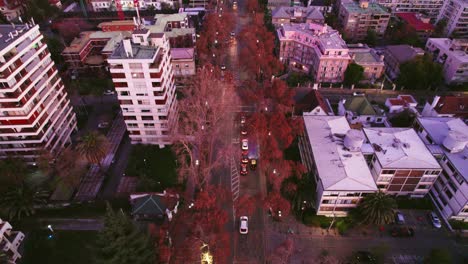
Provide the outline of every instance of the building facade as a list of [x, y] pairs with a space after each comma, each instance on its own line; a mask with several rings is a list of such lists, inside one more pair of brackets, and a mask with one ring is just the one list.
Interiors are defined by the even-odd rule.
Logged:
[[[142, 10], [153, 8], [157, 10], [162, 10], [162, 4], [166, 4], [170, 7], [174, 7], [175, 3], [179, 3], [178, 1], [166, 0], [119, 0], [121, 7], [123, 11], [131, 11], [136, 9], [136, 7]], [[90, 0], [89, 2], [91, 7], [94, 12], [109, 11], [113, 11], [117, 10], [116, 0]]]
[[394, 14], [410, 29], [415, 31], [421, 41], [426, 41], [434, 32], [435, 27], [430, 23], [430, 17], [419, 13], [409, 12], [399, 12]]
[[[460, 39], [436, 38], [429, 38], [426, 44], [426, 51], [432, 54], [435, 61], [443, 65], [443, 69], [444, 77], [446, 83], [457, 84], [468, 83], [468, 41], [465, 39]], [[467, 10], [468, 13], [468, 7]]]
[[196, 72], [195, 60], [194, 55], [194, 48], [172, 48], [171, 51], [172, 65], [177, 84], [179, 85], [183, 85], [189, 77], [194, 76]]
[[384, 58], [386, 74], [390, 79], [395, 80], [398, 76], [400, 72], [400, 65], [403, 63], [413, 59], [417, 56], [424, 56], [424, 50], [407, 45], [387, 45], [384, 50]]
[[423, 142], [412, 128], [364, 128], [363, 131], [371, 148], [371, 153], [364, 153], [367, 157], [369, 168], [371, 172], [379, 190], [392, 195], [405, 195], [419, 198], [423, 197], [429, 192], [441, 171], [440, 165], [432, 155]]
[[43, 150], [55, 155], [67, 144], [71, 142], [70, 136], [77, 126], [77, 122], [62, 81], [48, 51], [44, 38], [39, 31], [39, 26], [32, 22], [21, 25], [0, 25], [0, 142], [0, 159], [9, 156], [15, 156], [23, 158], [29, 163], [33, 163]]
[[281, 6], [272, 11], [272, 24], [277, 28], [286, 24], [297, 23], [324, 23], [325, 19], [322, 13], [319, 9], [312, 7], [295, 7]]
[[8, 263], [14, 264], [23, 257], [19, 254], [19, 249], [23, 240], [24, 240], [25, 236], [22, 232], [18, 231], [12, 231], [12, 227], [9, 222], [0, 219], [0, 243], [1, 247], [7, 258]]
[[444, 218], [468, 221], [468, 164], [467, 160], [468, 154], [468, 127], [461, 119], [445, 117], [422, 117], [415, 120], [414, 127], [420, 137], [431, 151], [438, 161], [443, 170], [430, 192], [430, 196], [439, 211]]
[[374, 181], [365, 159], [361, 152], [361, 147], [364, 141], [362, 133], [357, 130], [351, 129], [345, 117], [312, 115], [304, 113], [305, 134], [300, 138], [299, 147], [302, 161], [310, 173], [313, 179], [316, 183], [316, 202], [315, 207], [317, 211], [317, 215], [323, 215], [331, 217], [340, 216], [346, 216], [349, 210], [356, 207], [360, 200], [366, 195], [377, 191], [377, 187]]
[[360, 124], [365, 127], [374, 126], [384, 126], [386, 123], [386, 117], [383, 110], [373, 105], [369, 102], [365, 96], [355, 96], [348, 99], [343, 99], [339, 101], [338, 108], [338, 115], [345, 116], [349, 123], [353, 125]]
[[120, 43], [108, 59], [110, 70], [124, 118], [132, 143], [155, 144], [163, 147], [171, 143], [169, 132], [177, 117], [177, 103], [175, 93], [175, 78], [171, 61], [169, 43], [165, 35], [152, 33], [147, 28], [136, 29], [132, 34], [132, 39], [125, 39]]
[[284, 25], [277, 30], [278, 37], [280, 41], [280, 60], [294, 70], [312, 74], [317, 82], [341, 82], [344, 77], [344, 73], [351, 58], [348, 53], [348, 49], [339, 32], [326, 25], [312, 23], [304, 24]]
[[468, 38], [468, 0], [445, 0], [442, 10], [439, 15], [438, 18], [439, 21], [443, 19], [447, 21], [447, 25], [445, 28], [445, 33], [447, 37], [452, 36], [459, 38]]
[[392, 13], [405, 12], [413, 12], [425, 14], [434, 20], [437, 18], [443, 6], [444, 0], [376, 0], [376, 2], [385, 7], [390, 9]]
[[16, 19], [21, 16], [24, 12], [24, 4], [22, 0], [3, 0], [1, 1], [0, 2], [0, 11], [5, 17], [8, 21], [12, 21]]
[[339, 19], [347, 38], [354, 40], [363, 40], [367, 35], [369, 30], [373, 31], [380, 37], [384, 35], [390, 18], [390, 13], [385, 10], [387, 9], [376, 3], [370, 3], [366, 0], [360, 0], [359, 2], [351, 1], [342, 1], [339, 7]]
[[350, 55], [353, 62], [360, 66], [364, 68], [363, 77], [363, 82], [369, 82], [374, 83], [377, 79], [381, 78], [385, 71], [384, 55], [379, 55], [375, 50], [370, 48], [365, 45], [361, 44], [356, 44], [358, 45], [352, 44], [354, 45], [348, 45]]

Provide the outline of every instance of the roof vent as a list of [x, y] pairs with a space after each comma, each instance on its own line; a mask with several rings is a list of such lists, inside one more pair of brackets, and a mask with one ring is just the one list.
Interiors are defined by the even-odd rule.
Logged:
[[383, 150], [382, 149], [380, 145], [373, 143], [372, 144], [372, 145], [375, 151], [379, 152]]
[[344, 139], [344, 146], [352, 152], [356, 151], [360, 151], [362, 145], [364, 141], [364, 139], [362, 135], [359, 130], [354, 129], [350, 129], [346, 134], [345, 138]]
[[344, 154], [343, 156], [347, 158], [351, 158], [352, 156], [352, 154]]
[[410, 144], [408, 143], [403, 143], [403, 147], [406, 148], [410, 148]]
[[458, 131], [454, 130], [450, 131], [446, 137], [443, 141], [443, 145], [452, 153], [454, 153], [462, 151], [468, 143], [468, 136]]

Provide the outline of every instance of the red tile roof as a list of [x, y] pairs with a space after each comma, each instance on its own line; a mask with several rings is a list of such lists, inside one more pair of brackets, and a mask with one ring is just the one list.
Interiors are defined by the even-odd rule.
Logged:
[[434, 109], [440, 114], [453, 114], [457, 117], [468, 117], [468, 96], [444, 96], [439, 99], [439, 100], [437, 104]]
[[406, 105], [406, 102], [403, 100], [395, 98], [391, 98], [393, 99], [389, 99], [389, 102], [393, 105]]
[[305, 95], [296, 105], [296, 111], [299, 113], [312, 111], [314, 109], [318, 106], [320, 106], [327, 114], [331, 112], [332, 113], [334, 112], [333, 111], [329, 106], [321, 94], [318, 90], [314, 90]]
[[417, 103], [413, 97], [409, 95], [399, 95], [399, 97], [407, 103], [409, 104], [410, 103]]
[[432, 31], [434, 30], [434, 26], [429, 23], [425, 23], [419, 19], [418, 18], [416, 15], [416, 13], [409, 12], [407, 13], [396, 13], [396, 15], [408, 23], [408, 25], [415, 29], [417, 31]]

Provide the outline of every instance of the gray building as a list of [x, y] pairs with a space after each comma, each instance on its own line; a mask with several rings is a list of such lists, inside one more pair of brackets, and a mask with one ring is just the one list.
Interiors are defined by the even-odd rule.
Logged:
[[411, 60], [417, 56], [421, 56], [424, 55], [424, 50], [408, 45], [390, 45], [385, 47], [384, 54], [384, 58], [386, 73], [389, 78], [393, 80], [397, 78], [400, 72], [399, 68], [401, 64], [410, 60]]
[[322, 24], [325, 22], [325, 18], [319, 9], [312, 7], [286, 7], [282, 6], [275, 9], [272, 13], [272, 22], [275, 27], [279, 27], [285, 25], [295, 23], [317, 23]]

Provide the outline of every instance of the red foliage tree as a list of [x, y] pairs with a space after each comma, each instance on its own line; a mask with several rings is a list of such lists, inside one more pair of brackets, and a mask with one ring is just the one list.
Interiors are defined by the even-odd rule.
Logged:
[[294, 243], [292, 239], [288, 238], [281, 244], [276, 248], [268, 258], [268, 260], [272, 263], [289, 263], [289, 259], [292, 254], [294, 250]]
[[236, 201], [235, 207], [236, 205], [236, 211], [237, 215], [251, 215], [254, 213], [255, 207], [256, 196], [243, 195]]
[[260, 7], [258, 1], [259, 0], [247, 0], [246, 7], [249, 13], [256, 13], [260, 11]]
[[270, 192], [264, 201], [264, 207], [267, 209], [271, 210], [271, 213], [276, 217], [278, 216], [278, 212], [281, 211], [281, 216], [284, 217], [288, 215], [289, 215], [291, 208], [290, 204], [287, 200], [283, 198], [279, 192]]

